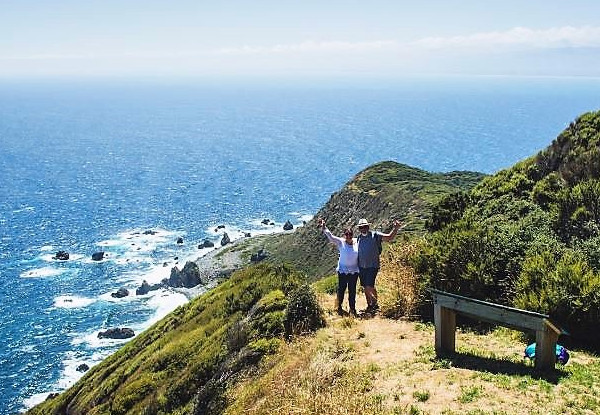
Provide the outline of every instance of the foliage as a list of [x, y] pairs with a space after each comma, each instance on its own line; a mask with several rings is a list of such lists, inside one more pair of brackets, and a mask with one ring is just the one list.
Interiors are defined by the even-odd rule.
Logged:
[[334, 294], [337, 292], [338, 284], [338, 276], [335, 274], [323, 278], [312, 284], [316, 292], [320, 293], [329, 294]]
[[425, 290], [425, 286], [421, 284], [415, 271], [411, 264], [412, 259], [421, 248], [419, 241], [415, 240], [410, 242], [389, 245], [381, 256], [382, 266], [377, 279], [379, 298], [379, 304], [381, 308], [381, 314], [389, 318], [398, 318], [403, 317], [414, 318], [417, 314], [419, 305], [427, 294]]
[[286, 310], [286, 328], [288, 334], [306, 333], [314, 331], [324, 326], [325, 322], [322, 309], [314, 293], [310, 287], [306, 284], [301, 286], [291, 294]]
[[590, 339], [590, 334], [600, 340], [600, 321], [598, 314], [600, 298], [597, 294], [600, 266], [600, 112], [584, 114], [575, 121], [544, 151], [494, 175], [485, 178], [468, 193], [458, 193], [444, 197], [433, 209], [432, 219], [428, 224], [433, 233], [427, 236], [423, 249], [414, 259], [413, 265], [426, 285], [478, 298], [548, 313], [564, 324], [577, 340]]

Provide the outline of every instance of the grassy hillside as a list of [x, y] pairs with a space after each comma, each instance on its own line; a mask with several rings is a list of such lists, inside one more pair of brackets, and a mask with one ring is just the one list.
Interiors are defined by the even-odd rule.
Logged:
[[286, 262], [303, 271], [307, 272], [313, 280], [333, 272], [337, 259], [337, 250], [329, 244], [316, 227], [316, 218], [324, 218], [334, 234], [341, 234], [345, 227], [354, 226], [360, 218], [365, 217], [373, 224], [372, 229], [388, 231], [393, 219], [399, 219], [406, 225], [401, 233], [406, 236], [424, 233], [426, 222], [430, 220], [432, 208], [440, 199], [447, 195], [470, 189], [483, 178], [484, 174], [469, 172], [432, 173], [395, 162], [388, 161], [376, 164], [360, 172], [339, 191], [333, 194], [329, 200], [306, 226], [291, 234], [282, 235], [265, 243], [266, 249], [272, 253], [273, 260]]
[[448, 196], [434, 209], [433, 221], [429, 223], [432, 232], [416, 261], [418, 270], [431, 286], [483, 299], [499, 302], [549, 314], [564, 325], [572, 334], [572, 339], [589, 342], [597, 348], [600, 341], [600, 112], [583, 114], [557, 137], [549, 147], [538, 154], [481, 181], [472, 191]]
[[251, 367], [265, 355], [274, 352], [283, 342], [283, 336], [318, 328], [322, 323], [316, 301], [311, 301], [310, 293], [302, 283], [304, 277], [284, 266], [275, 267], [263, 264], [239, 271], [216, 288], [175, 311], [125, 345], [116, 353], [91, 370], [79, 381], [65, 392], [31, 409], [28, 414], [112, 415], [125, 414], [174, 414], [219, 413], [223, 403], [222, 396], [230, 379], [234, 379], [237, 374]]

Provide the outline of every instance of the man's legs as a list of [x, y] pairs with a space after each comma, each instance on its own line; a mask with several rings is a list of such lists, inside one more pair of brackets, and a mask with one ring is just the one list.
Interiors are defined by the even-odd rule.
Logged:
[[364, 288], [367, 305], [367, 311], [374, 311], [378, 309], [377, 298], [377, 292], [375, 288], [375, 280], [378, 272], [378, 268], [360, 268], [360, 278], [361, 284]]
[[364, 288], [365, 294], [367, 301], [368, 308], [373, 309], [377, 309], [378, 307], [377, 294], [376, 288], [372, 286], [365, 286]]

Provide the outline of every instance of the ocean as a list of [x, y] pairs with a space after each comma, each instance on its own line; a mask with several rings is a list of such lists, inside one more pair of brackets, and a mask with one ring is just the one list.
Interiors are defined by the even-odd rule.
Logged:
[[[306, 84], [256, 82], [220, 84], [114, 81], [0, 82], [0, 382], [0, 414], [18, 413], [71, 385], [84, 374], [76, 370], [80, 364], [95, 365], [128, 340], [97, 339], [98, 332], [113, 327], [132, 327], [137, 334], [187, 300], [183, 294], [162, 290], [136, 297], [135, 290], [145, 279], [151, 284], [169, 276], [170, 269], [207, 252], [197, 247], [206, 238], [218, 243], [224, 230], [232, 236], [280, 231], [285, 220], [299, 226], [359, 171], [378, 161], [392, 160], [435, 172], [466, 170], [493, 173], [543, 149], [580, 113], [600, 109], [600, 79], [508, 78], [427, 78], [388, 82], [335, 83], [317, 82]], [[110, 296], [120, 288], [128, 288], [130, 295], [121, 299]], [[70, 253], [68, 261], [52, 259], [60, 249]], [[108, 256], [101, 261], [92, 261], [91, 254], [102, 251]], [[260, 223], [265, 217], [276, 223], [272, 226]]]

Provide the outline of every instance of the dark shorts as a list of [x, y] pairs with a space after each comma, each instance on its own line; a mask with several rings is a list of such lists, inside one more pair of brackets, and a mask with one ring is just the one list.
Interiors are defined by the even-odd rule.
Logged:
[[374, 287], [375, 285], [375, 280], [379, 270], [379, 268], [359, 268], [360, 272], [359, 276], [360, 280], [361, 286], [366, 287]]

